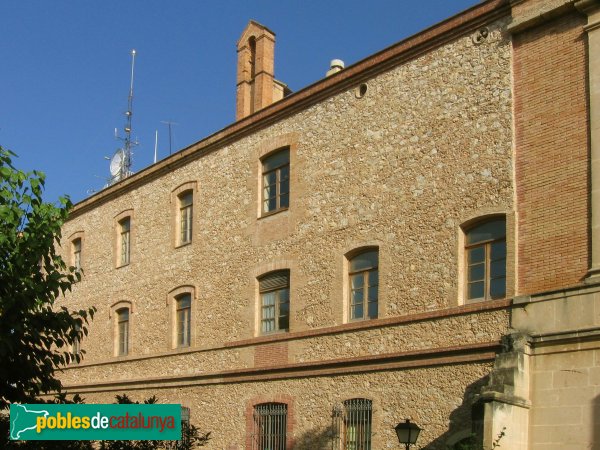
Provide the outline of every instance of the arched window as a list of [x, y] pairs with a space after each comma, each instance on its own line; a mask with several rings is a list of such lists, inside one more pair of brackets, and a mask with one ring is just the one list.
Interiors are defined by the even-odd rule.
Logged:
[[176, 297], [176, 322], [177, 344], [178, 347], [189, 347], [191, 343], [191, 294], [186, 293]]
[[263, 403], [255, 406], [253, 413], [253, 427], [251, 439], [252, 443], [252, 450], [286, 450], [287, 416], [287, 405], [283, 403]]
[[496, 217], [476, 224], [465, 231], [465, 238], [466, 278], [465, 283], [467, 300], [484, 300], [505, 298], [506, 294], [506, 219], [502, 217]]
[[179, 226], [180, 230], [179, 237], [179, 245], [189, 244], [192, 240], [193, 207], [193, 190], [188, 190], [178, 195], [179, 205]]
[[332, 418], [333, 440], [333, 450], [371, 450], [372, 412], [372, 400], [361, 398], [356, 398], [345, 401], [333, 409]]
[[290, 274], [289, 270], [283, 270], [272, 272], [258, 279], [259, 286], [261, 317], [261, 334], [278, 331], [284, 331], [289, 329], [290, 299], [290, 281]]
[[255, 66], [256, 68], [256, 40], [254, 36], [253, 36], [248, 39], [248, 44], [250, 51], [250, 76], [253, 80], [256, 74], [255, 71], [256, 71]]
[[124, 356], [128, 354], [129, 348], [129, 308], [121, 308], [116, 311], [117, 323], [117, 356]]
[[273, 153], [262, 160], [262, 210], [263, 214], [272, 213], [289, 208], [290, 186], [290, 160], [289, 147]]
[[128, 265], [130, 261], [131, 222], [130, 217], [125, 217], [118, 222], [119, 226], [119, 238], [120, 260], [120, 266]]
[[374, 319], [378, 317], [378, 286], [379, 272], [378, 249], [368, 249], [351, 257], [348, 262], [349, 296], [349, 320], [353, 320]]

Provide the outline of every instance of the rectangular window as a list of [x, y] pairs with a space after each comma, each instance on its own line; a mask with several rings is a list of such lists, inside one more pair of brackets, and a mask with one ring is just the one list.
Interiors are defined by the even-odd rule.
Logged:
[[177, 347], [187, 347], [191, 345], [191, 294], [185, 294], [176, 299], [176, 311], [177, 333]]
[[287, 405], [279, 403], [267, 403], [265, 404], [255, 405], [253, 419], [252, 450], [286, 450], [287, 411]]
[[506, 294], [506, 223], [505, 218], [499, 218], [481, 223], [468, 230], [465, 237], [466, 271], [467, 275], [466, 284], [466, 300], [484, 300], [505, 298]]
[[277, 331], [289, 330], [289, 308], [290, 304], [289, 291], [289, 270], [283, 270], [269, 274], [259, 279], [259, 289], [261, 301], [261, 334]]
[[187, 191], [179, 196], [180, 210], [180, 245], [186, 244], [192, 242], [192, 232], [193, 210], [193, 191]]
[[117, 353], [120, 357], [128, 354], [129, 328], [129, 309], [124, 308], [117, 311]]
[[120, 264], [121, 266], [129, 264], [130, 260], [130, 238], [131, 234], [130, 225], [130, 218], [128, 217], [119, 222], [120, 230]]
[[262, 188], [263, 192], [262, 197], [262, 209], [263, 213], [272, 213], [289, 207], [290, 185], [290, 174], [289, 149], [285, 149], [277, 152], [266, 158], [262, 162]]

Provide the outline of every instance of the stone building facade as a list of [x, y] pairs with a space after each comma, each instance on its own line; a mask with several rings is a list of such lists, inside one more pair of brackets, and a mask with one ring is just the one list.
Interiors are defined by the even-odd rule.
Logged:
[[600, 445], [600, 268], [600, 165], [600, 2], [588, 0], [488, 0], [293, 94], [274, 78], [274, 32], [251, 20], [239, 41], [236, 123], [77, 204], [63, 231], [65, 258], [85, 273], [64, 301], [71, 308], [94, 306], [99, 310], [81, 347], [86, 352], [83, 362], [64, 369], [61, 376], [67, 391], [83, 395], [90, 402], [109, 402], [124, 391], [137, 398], [156, 395], [163, 401], [190, 407], [192, 422], [213, 435], [208, 448], [233, 450], [277, 448], [298, 449], [399, 448], [393, 427], [408, 418], [423, 428], [418, 445], [429, 450], [450, 448], [476, 432], [488, 447], [503, 429], [502, 447], [512, 449], [595, 448]]

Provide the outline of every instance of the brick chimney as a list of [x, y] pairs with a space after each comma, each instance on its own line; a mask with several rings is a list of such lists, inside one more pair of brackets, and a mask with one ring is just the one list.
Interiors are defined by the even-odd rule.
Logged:
[[274, 79], [274, 60], [275, 34], [263, 25], [251, 20], [246, 27], [237, 44], [238, 61], [237, 72], [237, 86], [236, 119], [237, 121], [281, 99], [290, 92], [286, 85]]

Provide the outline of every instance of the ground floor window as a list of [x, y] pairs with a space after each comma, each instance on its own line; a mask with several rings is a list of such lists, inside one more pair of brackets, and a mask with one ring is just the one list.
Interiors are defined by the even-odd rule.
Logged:
[[252, 441], [252, 450], [286, 450], [287, 406], [288, 405], [280, 403], [266, 403], [254, 406], [253, 420]]
[[333, 450], [371, 450], [372, 408], [372, 401], [368, 399], [355, 398], [345, 401], [334, 408], [332, 416], [333, 440]]

